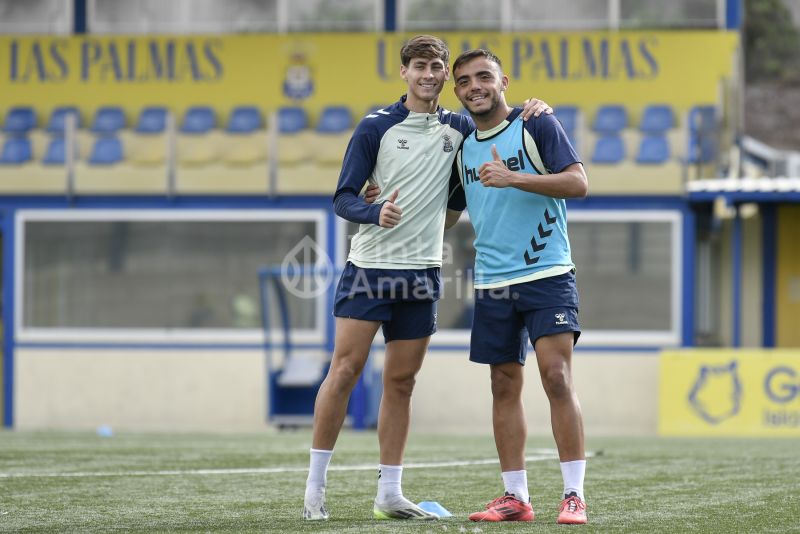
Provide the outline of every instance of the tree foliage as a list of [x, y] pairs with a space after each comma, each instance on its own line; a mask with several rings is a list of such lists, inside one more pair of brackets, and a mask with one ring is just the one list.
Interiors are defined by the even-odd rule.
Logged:
[[791, 14], [781, 0], [745, 0], [745, 23], [744, 27], [746, 76], [748, 83], [763, 81], [772, 81], [800, 83], [800, 33], [792, 22]]

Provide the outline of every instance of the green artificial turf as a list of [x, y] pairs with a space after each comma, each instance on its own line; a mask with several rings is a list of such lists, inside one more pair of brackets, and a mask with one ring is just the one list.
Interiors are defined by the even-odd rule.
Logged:
[[[528, 462], [529, 486], [537, 520], [533, 523], [476, 524], [466, 517], [503, 492], [497, 464], [405, 469], [403, 481], [404, 494], [414, 501], [437, 500], [455, 516], [435, 522], [376, 521], [371, 516], [376, 484], [377, 444], [375, 433], [343, 433], [337, 446], [328, 480], [328, 503], [332, 518], [326, 522], [305, 522], [300, 519], [310, 436], [307, 430], [242, 435], [126, 434], [102, 437], [89, 433], [56, 433], [0, 432], [0, 532], [183, 532], [424, 532], [428, 533], [483, 532], [553, 532], [574, 529], [584, 532], [800, 532], [800, 445], [797, 440], [712, 440], [640, 438], [589, 438], [586, 448], [600, 454], [588, 460], [586, 491], [590, 522], [587, 526], [559, 526], [555, 524], [562, 483], [556, 458]], [[496, 454], [491, 436], [425, 435], [412, 434], [406, 454], [406, 464], [494, 459]], [[554, 447], [551, 438], [530, 438], [529, 449]], [[337, 469], [367, 465], [361, 470]]]

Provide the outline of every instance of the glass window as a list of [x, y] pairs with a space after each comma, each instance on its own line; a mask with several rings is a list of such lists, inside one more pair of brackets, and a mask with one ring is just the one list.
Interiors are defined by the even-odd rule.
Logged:
[[[573, 260], [576, 266], [580, 303], [580, 319], [585, 340], [590, 344], [641, 345], [679, 343], [679, 316], [680, 302], [677, 295], [680, 281], [679, 235], [678, 226], [680, 215], [676, 212], [649, 212], [573, 210], [569, 214], [569, 232]], [[474, 231], [465, 214], [459, 223], [444, 233], [442, 278], [445, 291], [438, 310], [439, 333], [433, 340], [447, 343], [467, 343], [469, 338], [465, 331], [471, 327], [473, 307]], [[348, 239], [357, 232], [358, 226], [348, 222], [347, 229]]]
[[383, 0], [292, 0], [287, 3], [289, 31], [374, 31], [382, 28], [383, 20], [378, 20], [378, 10], [382, 8]]
[[660, 0], [620, 0], [620, 26], [625, 27], [707, 27], [714, 28], [718, 26], [717, 8], [718, 0], [674, 0], [667, 2]]
[[573, 260], [576, 265], [578, 285], [581, 299], [580, 310], [580, 319], [584, 330], [671, 330], [672, 223], [668, 222], [638, 222], [634, 221], [606, 222], [575, 221], [568, 223]]
[[535, 2], [523, 0], [512, 0], [512, 6], [511, 29], [515, 31], [537, 29], [578, 29], [607, 28], [609, 23], [609, 5], [607, 1], [593, 0], [571, 0], [566, 2], [562, 0], [542, 0]]
[[69, 34], [72, 30], [72, 9], [73, 1], [57, 0], [27, 0], [23, 2], [18, 0], [0, 0], [0, 33], [10, 33]]
[[403, 8], [399, 15], [402, 19], [401, 23], [404, 30], [409, 31], [434, 30], [495, 30], [500, 29], [501, 21], [501, 9], [499, 4], [482, 0], [408, 0], [402, 4]]
[[[307, 220], [178, 220], [156, 216], [148, 220], [125, 220], [124, 216], [98, 220], [77, 220], [73, 218], [38, 220], [30, 215], [24, 224], [24, 263], [22, 324], [23, 328], [140, 329], [178, 330], [229, 329], [240, 330], [260, 328], [258, 268], [267, 265], [281, 265], [289, 255], [300, 254], [299, 261], [314, 263], [319, 253], [313, 244], [300, 250], [306, 241], [324, 233], [312, 216]], [[302, 298], [289, 292], [289, 307], [293, 328], [312, 329], [319, 326], [317, 299]]]
[[216, 0], [90, 0], [88, 13], [90, 30], [95, 33], [191, 33], [208, 32], [212, 33], [235, 32], [275, 31], [278, 27], [277, 0], [227, 0], [223, 3]]

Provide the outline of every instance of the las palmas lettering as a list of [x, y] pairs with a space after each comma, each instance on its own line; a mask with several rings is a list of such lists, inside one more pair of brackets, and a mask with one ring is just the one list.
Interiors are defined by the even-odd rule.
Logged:
[[8, 79], [10, 83], [42, 82], [59, 83], [78, 75], [81, 81], [144, 82], [210, 82], [220, 80], [223, 75], [223, 66], [219, 54], [223, 46], [222, 40], [214, 39], [179, 40], [175, 39], [146, 40], [104, 39], [90, 39], [66, 39], [40, 40], [12, 40], [9, 49], [9, 66]]
[[[491, 40], [462, 40], [458, 43], [449, 43], [455, 56], [458, 48], [463, 51], [473, 48], [488, 48], [510, 59], [504, 66], [506, 73], [513, 79], [548, 80], [552, 81], [601, 80], [618, 81], [649, 80], [659, 76], [658, 39], [656, 35], [639, 35], [628, 37], [591, 37], [516, 37], [510, 40], [510, 55], [504, 52], [500, 42]], [[399, 58], [395, 57], [400, 44], [395, 45], [390, 38], [377, 39], [376, 57], [376, 68], [378, 76], [384, 80], [393, 80], [399, 70]]]

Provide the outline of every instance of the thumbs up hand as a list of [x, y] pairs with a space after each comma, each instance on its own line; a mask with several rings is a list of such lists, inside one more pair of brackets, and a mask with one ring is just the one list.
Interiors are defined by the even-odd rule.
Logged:
[[400, 221], [402, 214], [402, 209], [396, 203], [399, 193], [399, 189], [396, 189], [382, 205], [379, 217], [379, 226], [386, 228], [394, 228]]
[[491, 149], [493, 158], [492, 161], [482, 164], [479, 170], [479, 178], [481, 183], [486, 187], [504, 188], [511, 185], [510, 180], [513, 174], [506, 166], [496, 149], [496, 145], [492, 145]]

